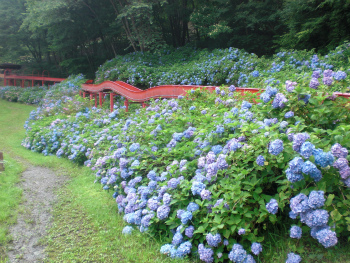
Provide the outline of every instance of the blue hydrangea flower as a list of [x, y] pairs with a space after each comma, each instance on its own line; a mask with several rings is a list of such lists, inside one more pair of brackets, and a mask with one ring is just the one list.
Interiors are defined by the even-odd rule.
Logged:
[[337, 71], [337, 72], [333, 74], [334, 79], [338, 81], [343, 80], [347, 77], [347, 74], [345, 72], [341, 71]]
[[198, 252], [200, 259], [201, 260], [207, 263], [212, 263], [214, 260], [213, 256], [214, 252], [211, 248], [204, 248], [206, 247], [202, 244], [199, 244], [198, 248]]
[[300, 239], [302, 235], [302, 229], [298, 226], [292, 226], [290, 230], [290, 236], [291, 238], [295, 238]]
[[256, 163], [260, 166], [264, 166], [265, 158], [261, 155], [259, 155], [256, 160]]
[[174, 255], [176, 254], [176, 250], [174, 245], [170, 244], [166, 244], [162, 246], [160, 250], [160, 253], [164, 254], [168, 256]]
[[322, 191], [311, 191], [311, 193], [309, 195], [308, 202], [308, 206], [313, 209], [320, 208], [323, 206], [324, 206], [325, 200], [324, 196], [324, 192]]
[[241, 107], [241, 109], [250, 109], [252, 106], [252, 104], [246, 101], [243, 101]]
[[126, 235], [130, 235], [132, 233], [133, 229], [133, 227], [131, 226], [125, 226], [122, 231], [122, 234]]
[[335, 232], [330, 230], [331, 229], [324, 228], [323, 229], [316, 232], [316, 237], [319, 243], [320, 243], [326, 248], [328, 248], [336, 245], [338, 241], [337, 237]]
[[324, 152], [320, 149], [315, 149], [313, 152], [313, 154], [315, 158], [315, 164], [320, 166], [323, 168], [329, 166], [327, 165], [332, 165], [334, 161], [334, 157], [331, 152]]
[[185, 231], [185, 235], [190, 238], [192, 238], [194, 230], [194, 226], [190, 226], [186, 228]]
[[215, 155], [219, 154], [222, 150], [224, 148], [220, 145], [214, 145], [211, 149], [212, 153], [213, 151]]
[[322, 179], [322, 174], [320, 170], [316, 167], [316, 165], [309, 161], [305, 161], [302, 168], [302, 172], [308, 175], [309, 175], [317, 182]]
[[268, 93], [264, 92], [262, 94], [261, 92], [260, 98], [264, 103], [268, 103], [271, 99], [271, 98]]
[[184, 225], [188, 223], [188, 221], [192, 219], [192, 213], [188, 211], [184, 211], [181, 215], [181, 221], [183, 225], [184, 223]]
[[178, 246], [177, 250], [176, 257], [181, 258], [182, 258], [186, 255], [190, 254], [191, 253], [192, 245], [190, 241], [187, 241], [182, 243]]
[[201, 113], [202, 114], [204, 115], [208, 113], [207, 112], [206, 110], [202, 110]]
[[132, 152], [133, 152], [137, 151], [140, 147], [140, 144], [138, 143], [134, 143], [130, 146], [129, 150]]
[[303, 143], [300, 149], [300, 153], [303, 157], [308, 159], [313, 153], [313, 152], [315, 148], [315, 147], [312, 143], [308, 142], [304, 142], [306, 143]]
[[302, 174], [297, 172], [293, 172], [289, 167], [286, 171], [286, 174], [287, 180], [293, 183], [303, 180], [304, 178]]
[[166, 192], [163, 196], [163, 202], [165, 205], [169, 205], [171, 201], [171, 195], [167, 193]]
[[240, 228], [238, 231], [239, 236], [240, 235], [244, 235], [246, 232], [247, 231], [243, 228]]
[[251, 75], [254, 77], [259, 77], [260, 73], [259, 75], [259, 71], [255, 70], [256, 71], [251, 72]]
[[188, 206], [187, 207], [187, 211], [191, 212], [192, 213], [198, 210], [199, 209], [199, 205], [193, 202], [190, 202]]
[[260, 254], [261, 251], [262, 253], [262, 245], [260, 243], [254, 242], [253, 244], [252, 242], [251, 249], [252, 253], [256, 255]]
[[163, 205], [157, 208], [157, 216], [160, 220], [164, 220], [164, 219], [168, 218], [170, 211], [170, 207], [166, 205]]
[[305, 224], [311, 228], [314, 227], [319, 227], [327, 224], [329, 216], [328, 211], [322, 209], [319, 209], [315, 210], [308, 212], [307, 213], [304, 220], [301, 220], [302, 222], [304, 221]]
[[294, 116], [294, 112], [292, 111], [287, 111], [289, 112], [285, 113], [284, 117], [288, 119], [289, 118], [295, 117]]
[[195, 110], [197, 108], [194, 106], [192, 106], [188, 109], [191, 110]]
[[278, 210], [278, 204], [277, 200], [273, 199], [271, 199], [269, 203], [266, 204], [266, 208], [268, 212], [272, 214], [276, 214]]
[[286, 263], [300, 263], [301, 261], [301, 257], [298, 255], [294, 253], [290, 253], [289, 252], [288, 257], [286, 261]]
[[217, 247], [221, 241], [221, 235], [218, 233], [214, 235], [210, 233], [206, 236], [206, 240], [207, 240], [209, 246], [213, 247]]
[[301, 213], [302, 212], [306, 212], [310, 210], [310, 208], [308, 205], [308, 197], [305, 195], [301, 193], [296, 196], [292, 198], [291, 197], [290, 203], [290, 207], [293, 212], [297, 214]]
[[269, 153], [273, 155], [277, 155], [281, 153], [282, 152], [284, 148], [283, 147], [283, 141], [279, 139], [275, 139], [277, 140], [272, 141], [269, 146]]
[[193, 195], [200, 195], [201, 192], [204, 188], [205, 190], [205, 184], [202, 183], [197, 181], [194, 181], [192, 184], [191, 190]]
[[207, 164], [210, 164], [215, 162], [216, 158], [216, 156], [214, 152], [210, 151], [209, 151], [206, 157], [206, 160]]
[[278, 90], [277, 88], [274, 88], [270, 86], [267, 86], [265, 90], [266, 93], [271, 97], [275, 96], [277, 94]]
[[247, 257], [247, 253], [244, 249], [240, 244], [234, 244], [231, 251], [230, 250], [229, 256], [228, 256], [231, 261], [236, 262], [243, 262], [246, 257]]
[[175, 246], [177, 246], [182, 243], [183, 239], [183, 237], [181, 233], [177, 232], [176, 232], [174, 236], [173, 235], [172, 244]]
[[220, 170], [227, 169], [228, 167], [228, 163], [227, 165], [226, 158], [227, 156], [223, 154], [220, 154], [218, 157], [217, 162], [217, 166], [218, 170]]

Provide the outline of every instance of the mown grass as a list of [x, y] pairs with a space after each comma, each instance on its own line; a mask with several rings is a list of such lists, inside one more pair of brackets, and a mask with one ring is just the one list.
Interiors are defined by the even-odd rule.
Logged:
[[[27, 162], [39, 166], [45, 166], [69, 177], [67, 184], [58, 191], [58, 202], [54, 206], [52, 227], [48, 232], [48, 236], [40, 241], [47, 246], [47, 257], [46, 262], [179, 262], [179, 260], [172, 259], [160, 254], [159, 250], [162, 242], [146, 234], [141, 234], [135, 230], [131, 236], [123, 236], [121, 232], [125, 224], [118, 212], [111, 192], [103, 191], [100, 184], [93, 184], [94, 176], [88, 168], [75, 165], [66, 159], [60, 159], [54, 156], [45, 156], [29, 151], [20, 145], [25, 133], [23, 125], [33, 107], [0, 100], [0, 151], [5, 152], [6, 170], [0, 176], [0, 262], [6, 262], [6, 249], [11, 239], [8, 232], [9, 226], [16, 222], [16, 216], [21, 198], [21, 190], [17, 185], [20, 179], [20, 174], [25, 168]], [[268, 235], [263, 243], [264, 252], [257, 262], [285, 262], [288, 253], [295, 250], [298, 241], [301, 248], [298, 252], [303, 258], [303, 262], [350, 262], [350, 254], [347, 239], [341, 239], [337, 246], [329, 249], [325, 249], [311, 238], [303, 237], [300, 241], [290, 239], [287, 227], [273, 226], [269, 231]], [[198, 259], [191, 258], [180, 262], [199, 262]], [[305, 232], [309, 231], [305, 227]]]

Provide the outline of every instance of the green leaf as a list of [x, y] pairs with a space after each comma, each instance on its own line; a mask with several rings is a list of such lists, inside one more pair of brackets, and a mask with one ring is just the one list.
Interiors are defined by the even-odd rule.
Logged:
[[326, 206], [330, 206], [331, 205], [333, 200], [335, 196], [334, 194], [330, 194], [330, 196], [329, 194], [325, 203]]

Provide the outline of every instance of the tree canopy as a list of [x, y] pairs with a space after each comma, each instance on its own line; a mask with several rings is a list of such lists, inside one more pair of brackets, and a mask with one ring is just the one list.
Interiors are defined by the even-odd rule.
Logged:
[[29, 65], [31, 69], [48, 69], [58, 77], [81, 72], [92, 78], [100, 64], [118, 55], [133, 52], [155, 52], [169, 48], [175, 48], [187, 45], [193, 45], [200, 48], [225, 48], [231, 46], [261, 55], [270, 55], [280, 49], [315, 49], [321, 52], [327, 52], [350, 38], [350, 0], [199, 0], [30, 0], [16, 0], [10, 1], [0, 0], [0, 12], [2, 19], [0, 27], [0, 63], [19, 63]]

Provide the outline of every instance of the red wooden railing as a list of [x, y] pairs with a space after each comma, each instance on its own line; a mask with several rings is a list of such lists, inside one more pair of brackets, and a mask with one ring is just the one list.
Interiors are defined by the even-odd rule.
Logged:
[[17, 86], [17, 82], [19, 79], [20, 83], [20, 86], [23, 87], [25, 86], [25, 82], [27, 81], [29, 82], [29, 86], [34, 86], [35, 82], [36, 81], [40, 81], [42, 85], [46, 85], [44, 84], [50, 82], [54, 84], [62, 81], [66, 79], [64, 78], [57, 78], [49, 77], [49, 72], [46, 70], [44, 70], [40, 77], [39, 73], [36, 75], [34, 75], [34, 71], [32, 76], [28, 76], [12, 74], [11, 70], [5, 70], [4, 75], [4, 86]]
[[[127, 112], [128, 110], [129, 101], [141, 103], [144, 108], [146, 106], [145, 102], [153, 98], [176, 98], [181, 95], [185, 95], [188, 90], [196, 89], [201, 88], [213, 91], [215, 90], [216, 86], [183, 85], [164, 85], [152, 87], [146, 90], [143, 90], [121, 81], [106, 81], [102, 83], [94, 85], [95, 84], [82, 84], [82, 89], [81, 94], [83, 97], [90, 96], [90, 99], [95, 99], [95, 105], [97, 108], [97, 94], [99, 98], [99, 105], [102, 106], [103, 98], [105, 93], [109, 92], [110, 96], [110, 110], [113, 111], [113, 97], [118, 94], [126, 98], [124, 104]], [[252, 88], [236, 88], [236, 92], [240, 92], [243, 94], [247, 92], [252, 93], [257, 93], [261, 91], [260, 89]]]

